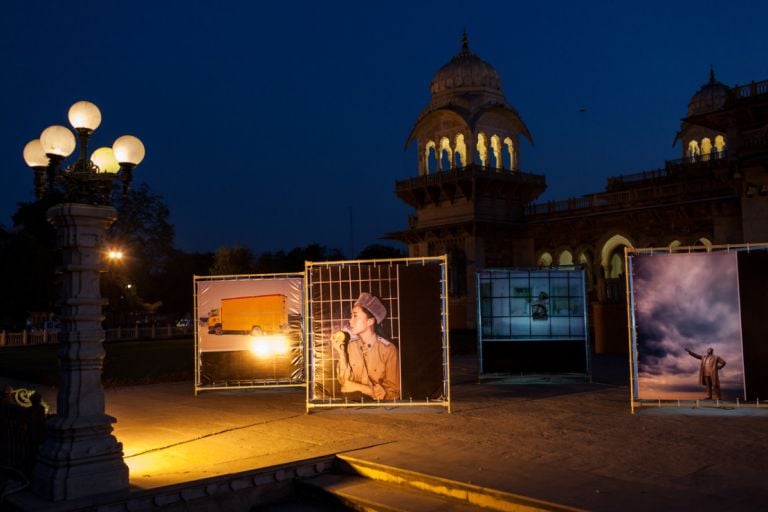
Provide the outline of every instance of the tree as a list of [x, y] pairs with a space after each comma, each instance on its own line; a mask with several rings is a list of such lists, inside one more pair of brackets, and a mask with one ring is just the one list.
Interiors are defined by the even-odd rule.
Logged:
[[209, 252], [205, 253], [186, 253], [176, 249], [170, 258], [167, 270], [162, 279], [166, 292], [163, 296], [163, 308], [166, 313], [173, 315], [175, 320], [187, 316], [191, 317], [193, 308], [193, 295], [195, 291], [193, 287], [193, 275], [206, 275], [213, 264], [214, 254]]
[[317, 243], [313, 243], [306, 246], [294, 248], [286, 254], [286, 263], [289, 268], [287, 272], [303, 272], [306, 261], [320, 262], [323, 261], [338, 261], [344, 259], [342, 252], [338, 249], [330, 249]]
[[[104, 275], [102, 291], [113, 306], [119, 296], [131, 298], [126, 308], [143, 310], [155, 308], [167, 297], [168, 289], [163, 282], [173, 251], [174, 227], [168, 222], [169, 210], [162, 198], [152, 192], [145, 183], [115, 201], [119, 219], [108, 231], [110, 242], [121, 246], [128, 256], [124, 266], [112, 265]], [[53, 311], [57, 310], [58, 288], [56, 266], [59, 259], [54, 230], [47, 220], [46, 213], [49, 208], [63, 199], [55, 190], [32, 203], [20, 203], [12, 218], [14, 229], [0, 232], [0, 299], [0, 321], [18, 328], [23, 326], [25, 317], [32, 311]], [[126, 297], [126, 285], [132, 285]]]
[[358, 255], [356, 259], [389, 259], [402, 258], [407, 256], [407, 253], [401, 249], [396, 247], [382, 244], [371, 244], [363, 249]]
[[253, 273], [254, 267], [254, 256], [251, 249], [238, 245], [233, 246], [222, 247], [217, 250], [214, 255], [213, 262], [209, 270], [211, 275], [227, 275], [248, 274]]
[[0, 324], [5, 327], [14, 328], [22, 328], [29, 314], [34, 311], [54, 311], [56, 304], [56, 276], [55, 272], [56, 252], [48, 245], [42, 243], [30, 233], [19, 230], [13, 232], [4, 232], [0, 238], [0, 311]]
[[317, 243], [313, 243], [303, 247], [297, 247], [286, 253], [283, 251], [261, 253], [256, 259], [254, 267], [256, 273], [276, 273], [303, 272], [306, 261], [337, 261], [343, 259], [343, 255], [339, 249], [330, 249]]
[[108, 230], [109, 244], [120, 247], [126, 256], [124, 262], [110, 266], [110, 274], [104, 278], [102, 290], [110, 301], [111, 309], [119, 306], [111, 301], [119, 300], [124, 313], [134, 314], [154, 314], [160, 309], [169, 291], [163, 279], [175, 250], [173, 246], [175, 229], [169, 221], [170, 210], [162, 197], [152, 192], [145, 182], [114, 201], [119, 214], [117, 220]]
[[152, 192], [146, 183], [142, 183], [139, 187], [130, 190], [126, 196], [119, 198], [116, 202], [118, 213], [117, 221], [112, 225], [109, 231], [111, 242], [129, 248], [134, 260], [138, 262], [138, 267], [152, 276], [164, 272], [170, 256], [174, 250], [173, 246], [175, 233], [175, 228], [168, 220], [170, 213], [169, 209], [162, 197]]
[[58, 252], [55, 246], [55, 231], [46, 218], [47, 209], [60, 200], [60, 197], [48, 196], [41, 200], [30, 203], [24, 202], [19, 203], [17, 210], [12, 216], [13, 230], [3, 230], [0, 236], [0, 291], [0, 323], [7, 327], [22, 328], [29, 314], [36, 311], [49, 312], [56, 308], [57, 300], [57, 281], [56, 266], [58, 259]]

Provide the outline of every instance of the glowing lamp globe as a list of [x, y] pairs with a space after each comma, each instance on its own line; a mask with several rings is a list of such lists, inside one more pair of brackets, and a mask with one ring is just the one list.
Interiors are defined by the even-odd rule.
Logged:
[[87, 101], [79, 101], [71, 106], [68, 112], [68, 118], [71, 125], [76, 129], [84, 129], [89, 131], [93, 131], [100, 125], [102, 117], [100, 111], [96, 105]]
[[145, 149], [143, 143], [136, 137], [130, 135], [126, 135], [120, 137], [114, 141], [112, 148], [114, 152], [115, 157], [119, 163], [124, 164], [138, 165], [144, 158], [145, 154]]
[[95, 150], [91, 156], [91, 160], [99, 169], [100, 173], [109, 173], [113, 174], [118, 172], [120, 166], [113, 152], [112, 148], [106, 147], [102, 147]]
[[54, 125], [45, 129], [40, 136], [40, 140], [44, 153], [50, 155], [55, 155], [64, 158], [68, 156], [74, 151], [76, 144], [75, 137], [69, 129], [63, 126], [58, 125]]
[[29, 167], [45, 167], [49, 164], [49, 159], [45, 152], [39, 139], [35, 139], [26, 144], [23, 151], [23, 156], [26, 163]]

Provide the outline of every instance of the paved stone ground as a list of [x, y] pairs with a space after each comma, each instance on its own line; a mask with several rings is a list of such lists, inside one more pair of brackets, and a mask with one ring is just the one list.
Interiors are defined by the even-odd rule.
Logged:
[[123, 444], [134, 488], [151, 488], [328, 454], [353, 451], [357, 457], [589, 510], [768, 510], [768, 407], [762, 410], [706, 407], [644, 408], [630, 414], [629, 392], [620, 360], [604, 360], [594, 367], [593, 383], [577, 376], [522, 376], [477, 382], [474, 356], [460, 356], [452, 359], [452, 414], [439, 407], [317, 409], [306, 414], [304, 389], [286, 389], [204, 393], [196, 397], [191, 382], [113, 388], [107, 391], [107, 413], [118, 418], [114, 433]]

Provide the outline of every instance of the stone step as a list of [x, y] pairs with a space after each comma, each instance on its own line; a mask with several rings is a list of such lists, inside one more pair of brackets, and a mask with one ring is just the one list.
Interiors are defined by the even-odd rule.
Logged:
[[340, 510], [347, 510], [371, 512], [445, 512], [449, 511], [462, 512], [476, 511], [477, 507], [463, 502], [442, 496], [417, 490], [411, 487], [374, 480], [356, 475], [340, 473], [328, 473], [300, 481], [301, 494], [311, 495], [320, 502], [327, 504], [336, 503]]
[[338, 454], [334, 472], [323, 474], [302, 482], [337, 498], [340, 502], [354, 510], [393, 512], [408, 511], [475, 510], [522, 511], [528, 512], [542, 511], [574, 512], [581, 509], [535, 499], [502, 491], [361, 459], [348, 454]]

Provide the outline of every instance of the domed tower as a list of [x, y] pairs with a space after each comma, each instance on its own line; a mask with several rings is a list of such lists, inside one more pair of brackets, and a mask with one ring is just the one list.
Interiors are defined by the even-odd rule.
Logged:
[[[681, 124], [681, 129], [676, 135], [674, 143], [680, 140], [682, 144], [682, 158], [693, 162], [724, 158], [726, 149], [726, 138], [725, 134], [704, 126], [693, 124], [685, 120]], [[716, 80], [714, 70], [710, 69], [709, 81], [700, 88], [693, 96], [689, 102], [686, 118], [698, 116], [714, 112], [722, 109], [726, 103], [730, 90], [728, 86]]]
[[418, 177], [396, 182], [396, 194], [416, 211], [410, 216], [408, 229], [387, 236], [407, 243], [411, 257], [433, 256], [447, 254], [449, 258], [449, 290], [452, 326], [459, 328], [475, 328], [475, 270], [490, 266], [528, 266], [534, 264], [533, 243], [526, 233], [523, 221], [525, 208], [546, 189], [544, 176], [520, 172], [519, 167], [519, 144], [522, 137], [532, 143], [531, 136], [517, 111], [506, 101], [498, 72], [489, 64], [470, 51], [465, 32], [460, 52], [436, 72], [430, 86], [431, 98], [429, 104], [420, 114], [406, 141], [406, 148], [416, 140], [418, 147]]
[[515, 171], [518, 167], [520, 134], [532, 144], [532, 137], [517, 111], [507, 102], [503, 92], [501, 79], [497, 71], [489, 64], [470, 51], [467, 36], [464, 32], [461, 51], [436, 72], [430, 86], [431, 102], [420, 114], [406, 142], [406, 147], [417, 139], [419, 157], [418, 168], [419, 176], [475, 165], [488, 169]]
[[[709, 81], [692, 98], [687, 116], [683, 121], [678, 137], [684, 144], [684, 158], [689, 168], [710, 169], [712, 174], [733, 190], [739, 199], [740, 229], [729, 229], [730, 241], [751, 243], [768, 241], [768, 192], [768, 92], [768, 79], [739, 86], [728, 87], [715, 80], [713, 71]], [[685, 149], [706, 138], [712, 139], [713, 151], [722, 145], [722, 152], [707, 155], [702, 144], [700, 157], [696, 160]]]

